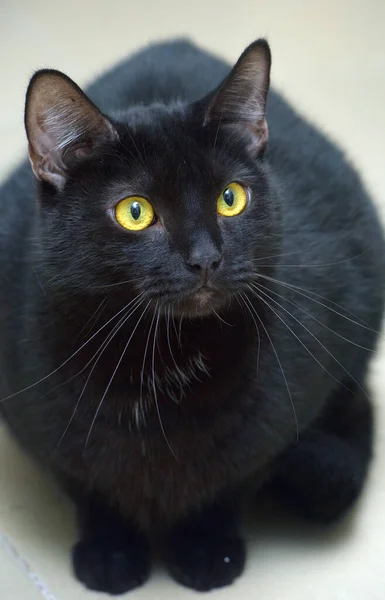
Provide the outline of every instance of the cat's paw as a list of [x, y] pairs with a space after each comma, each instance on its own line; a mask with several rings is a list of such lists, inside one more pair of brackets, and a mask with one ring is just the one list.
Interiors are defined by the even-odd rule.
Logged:
[[170, 544], [167, 559], [167, 567], [172, 577], [179, 583], [194, 590], [204, 592], [229, 585], [242, 573], [245, 562], [245, 544], [239, 537], [217, 538], [187, 536], [174, 538]]
[[150, 573], [151, 561], [149, 548], [144, 543], [138, 545], [128, 542], [113, 540], [85, 540], [76, 544], [73, 549], [73, 565], [75, 574], [79, 581], [91, 590], [116, 595], [122, 594], [138, 587], [146, 581]]

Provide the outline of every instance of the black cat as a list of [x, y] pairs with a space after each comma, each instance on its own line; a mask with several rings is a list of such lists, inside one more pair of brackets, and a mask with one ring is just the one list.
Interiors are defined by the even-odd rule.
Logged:
[[36, 72], [28, 88], [25, 117], [31, 166], [37, 180], [37, 192], [27, 165], [17, 170], [0, 191], [0, 325], [1, 405], [4, 418], [23, 447], [53, 473], [77, 503], [82, 537], [73, 552], [75, 574], [88, 588], [119, 594], [142, 584], [150, 573], [149, 533], [160, 532], [164, 540], [166, 565], [176, 581], [200, 591], [230, 584], [243, 570], [246, 550], [238, 532], [238, 514], [243, 498], [266, 483], [288, 504], [304, 515], [326, 523], [340, 516], [360, 493], [370, 460], [372, 440], [372, 411], [365, 387], [368, 363], [378, 337], [384, 301], [384, 242], [376, 213], [357, 176], [338, 150], [273, 92], [268, 99], [269, 128], [264, 117], [270, 70], [270, 50], [261, 39], [247, 48], [233, 69], [184, 41], [151, 46], [111, 71], [89, 89], [90, 100], [65, 74], [48, 70]]

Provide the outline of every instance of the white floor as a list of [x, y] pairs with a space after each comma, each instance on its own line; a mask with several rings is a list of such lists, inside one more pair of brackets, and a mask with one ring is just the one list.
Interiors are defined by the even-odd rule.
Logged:
[[[87, 82], [116, 60], [149, 41], [172, 36], [188, 35], [204, 46], [233, 61], [250, 41], [262, 35], [268, 36], [273, 52], [273, 82], [307, 115], [314, 120], [344, 147], [361, 171], [368, 186], [385, 216], [385, 41], [385, 0], [291, 0], [238, 0], [235, 4], [216, 0], [170, 0], [133, 2], [120, 0], [68, 0], [61, 2], [38, 0], [2, 0], [0, 7], [0, 176], [4, 176], [26, 151], [23, 127], [24, 94], [29, 77], [36, 68], [51, 66], [65, 71], [80, 84]], [[246, 573], [234, 587], [210, 594], [211, 598], [280, 600], [383, 600], [385, 595], [385, 406], [382, 396], [385, 385], [385, 349], [374, 362], [372, 379], [378, 410], [376, 457], [367, 489], [354, 515], [336, 529], [325, 531], [274, 515], [263, 509], [248, 537], [250, 541], [250, 555]], [[2, 600], [75, 600], [100, 597], [83, 591], [70, 573], [69, 550], [75, 534], [70, 506], [0, 428], [0, 533], [0, 596]], [[177, 586], [164, 573], [155, 573], [150, 582], [131, 597], [159, 600], [195, 597], [193, 593]]]

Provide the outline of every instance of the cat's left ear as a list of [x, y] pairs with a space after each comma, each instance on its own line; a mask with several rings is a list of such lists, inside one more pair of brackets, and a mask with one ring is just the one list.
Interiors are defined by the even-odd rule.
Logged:
[[36, 73], [32, 78], [27, 91], [25, 114], [25, 124], [29, 145], [29, 156], [32, 168], [37, 179], [47, 181], [59, 190], [63, 189], [68, 176], [68, 169], [80, 161], [91, 156], [101, 144], [117, 139], [117, 133], [114, 127], [73, 81], [61, 72], [52, 70], [43, 70]]
[[249, 152], [254, 156], [261, 156], [265, 149], [268, 137], [268, 128], [265, 116], [266, 108], [266, 103], [270, 80], [271, 55], [268, 43], [264, 39], [259, 39], [248, 47], [243, 53], [230, 73], [215, 92], [210, 101], [205, 114], [205, 123], [215, 123], [219, 126], [231, 126], [232, 130], [237, 129], [247, 137]]

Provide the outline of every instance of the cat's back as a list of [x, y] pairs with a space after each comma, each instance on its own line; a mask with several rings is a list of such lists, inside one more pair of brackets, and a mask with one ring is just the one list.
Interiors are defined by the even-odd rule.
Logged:
[[[33, 175], [29, 164], [25, 160], [6, 180], [0, 188], [0, 281], [3, 285], [5, 274], [16, 266], [28, 252], [28, 243], [31, 229], [34, 225], [34, 218], [36, 213], [35, 184]], [[13, 277], [17, 277], [17, 272], [13, 271]]]
[[169, 42], [154, 44], [132, 55], [115, 66], [87, 88], [87, 93], [100, 109], [107, 112], [123, 110], [132, 105], [148, 105], [155, 102], [169, 103], [178, 100], [192, 102], [197, 101], [214, 89], [228, 73], [230, 68], [225, 62], [200, 49], [187, 40], [182, 39]]

